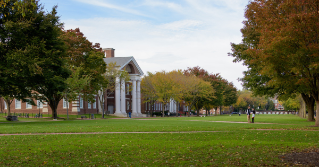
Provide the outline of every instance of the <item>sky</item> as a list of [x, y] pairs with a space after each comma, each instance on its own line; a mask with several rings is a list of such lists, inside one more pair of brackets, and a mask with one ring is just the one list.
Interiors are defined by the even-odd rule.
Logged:
[[244, 13], [248, 0], [39, 0], [46, 11], [51, 11], [53, 6], [58, 5], [57, 10], [65, 29], [71, 29], [80, 28], [89, 41], [100, 44], [102, 48], [115, 48], [115, 57], [123, 57], [134, 56], [139, 65], [144, 72], [168, 71], [198, 66], [214, 74], [218, 73], [224, 78], [233, 83], [238, 89], [242, 89], [241, 83], [237, 79], [243, 77], [243, 73], [247, 68], [240, 63], [233, 63], [233, 58], [227, 55], [231, 50], [230, 43], [240, 43], [242, 39], [240, 29], [243, 27]]

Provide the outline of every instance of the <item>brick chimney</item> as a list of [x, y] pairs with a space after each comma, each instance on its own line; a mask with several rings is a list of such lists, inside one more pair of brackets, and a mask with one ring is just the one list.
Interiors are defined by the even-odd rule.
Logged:
[[109, 58], [114, 57], [114, 53], [115, 49], [111, 48], [103, 48], [103, 50], [105, 54], [105, 58]]

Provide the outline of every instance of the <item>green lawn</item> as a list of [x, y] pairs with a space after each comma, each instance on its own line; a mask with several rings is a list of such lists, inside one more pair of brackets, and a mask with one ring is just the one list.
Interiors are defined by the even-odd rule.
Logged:
[[[0, 136], [0, 166], [126, 166], [286, 166], [285, 162], [282, 162], [281, 157], [286, 153], [319, 147], [319, 128], [313, 126], [315, 122], [309, 122], [294, 115], [256, 115], [256, 124], [237, 123], [246, 121], [246, 115], [240, 115], [226, 116], [198, 117], [177, 117], [163, 118], [109, 119], [54, 121], [50, 119], [27, 119], [19, 118], [20, 122], [5, 122], [4, 118], [0, 117], [0, 134], [17, 133], [92, 132], [188, 132], [186, 133], [164, 133], [114, 134], [95, 134], [31, 135], [9, 136]], [[191, 131], [218, 131], [196, 133]], [[232, 121], [230, 122], [214, 122], [216, 121]], [[270, 124], [257, 124], [258, 123], [272, 123]], [[270, 129], [268, 130], [256, 130], [258, 129]]]

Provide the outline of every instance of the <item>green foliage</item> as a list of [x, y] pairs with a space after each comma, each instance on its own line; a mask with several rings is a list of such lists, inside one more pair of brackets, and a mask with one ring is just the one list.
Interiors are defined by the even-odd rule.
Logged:
[[257, 111], [258, 107], [260, 110], [264, 110], [266, 109], [266, 105], [268, 101], [267, 102], [267, 97], [263, 96], [254, 96], [252, 92], [248, 90], [241, 90], [243, 91], [238, 91], [238, 98], [237, 102], [233, 105], [235, 109], [239, 109], [246, 110], [250, 105], [253, 109], [254, 107]]
[[266, 110], [269, 110], [274, 111], [275, 109], [275, 105], [273, 101], [268, 99], [266, 106], [265, 105]]
[[[47, 13], [43, 11], [42, 7], [33, 1], [18, 1], [12, 0], [10, 1], [6, 1], [5, 5], [1, 6], [1, 13], [8, 13], [5, 15], [1, 15], [0, 46], [0, 76], [0, 83], [4, 85], [0, 87], [0, 94], [3, 96], [8, 96], [12, 98], [23, 99], [27, 97], [35, 96], [41, 100], [46, 100], [55, 112], [55, 103], [52, 101], [60, 101], [62, 96], [57, 95], [58, 92], [62, 92], [66, 87], [65, 79], [70, 75], [70, 71], [66, 68], [64, 59], [65, 55], [65, 46], [62, 40], [59, 38], [62, 33], [61, 29], [62, 25], [59, 21], [59, 17], [57, 15], [55, 6], [52, 11]], [[34, 95], [40, 93], [41, 95]], [[33, 94], [30, 93], [34, 90]]]
[[290, 98], [286, 100], [283, 102], [283, 107], [284, 105], [285, 110], [295, 110], [295, 111], [299, 110], [300, 106], [300, 99], [301, 97], [299, 96], [294, 97], [296, 98]]
[[[248, 71], [246, 71], [243, 80], [246, 87], [251, 89], [255, 94], [264, 95], [271, 95], [286, 96], [285, 98], [301, 93], [312, 96], [319, 105], [318, 87], [316, 83], [318, 82], [318, 54], [318, 24], [315, 24], [319, 21], [318, 12], [318, 1], [300, 1], [296, 0], [286, 1], [273, 1], [255, 0], [248, 3], [245, 13], [244, 29], [242, 29], [243, 39], [241, 44], [232, 44], [232, 51], [229, 55], [235, 57], [234, 62], [243, 61], [244, 65], [248, 65]], [[314, 105], [304, 99], [309, 107]], [[319, 119], [317, 119], [316, 126], [319, 126]], [[312, 112], [314, 108], [308, 108]], [[311, 113], [310, 118], [313, 120]]]
[[[36, 26], [38, 23], [44, 21], [39, 18], [44, 14], [34, 3], [34, 1], [23, 1], [25, 2], [14, 0], [2, 0], [0, 3], [0, 72], [0, 96], [13, 100], [13, 98], [21, 99], [25, 102], [25, 98], [31, 96], [31, 88], [34, 84], [35, 80], [31, 79], [33, 77], [37, 74], [42, 74], [42, 69], [41, 65], [44, 61], [40, 59], [43, 52], [43, 42], [47, 40], [48, 35], [45, 35], [46, 29], [39, 31], [36, 29], [42, 27], [41, 25]], [[29, 9], [25, 11], [21, 10], [22, 6]], [[47, 23], [45, 21], [42, 25]]]
[[[67, 49], [65, 59], [70, 69], [78, 68], [75, 70], [80, 70], [78, 75], [78, 79], [84, 78], [89, 79], [89, 82], [84, 82], [88, 84], [78, 87], [76, 93], [81, 93], [81, 97], [91, 102], [95, 102], [95, 95], [97, 95], [102, 86], [103, 88], [107, 86], [107, 79], [103, 76], [106, 71], [106, 65], [103, 59], [104, 55], [101, 51], [100, 45], [97, 43], [93, 45], [84, 35], [78, 27], [74, 30], [70, 30], [64, 31], [60, 38], [64, 41]], [[69, 85], [74, 88], [80, 85], [75, 83], [75, 85]]]
[[188, 68], [188, 69], [184, 71], [185, 75], [193, 75], [198, 77], [211, 84], [212, 89], [214, 90], [209, 97], [210, 98], [202, 98], [197, 100], [196, 110], [198, 111], [202, 108], [204, 107], [206, 111], [208, 111], [212, 108], [216, 108], [216, 110], [218, 106], [224, 106], [222, 105], [229, 106], [237, 102], [237, 90], [232, 83], [224, 79], [218, 74], [211, 74], [207, 71], [197, 66], [198, 67]]

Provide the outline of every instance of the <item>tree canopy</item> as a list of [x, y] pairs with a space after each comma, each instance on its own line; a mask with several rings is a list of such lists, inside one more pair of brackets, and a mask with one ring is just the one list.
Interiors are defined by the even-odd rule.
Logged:
[[[229, 54], [235, 57], [234, 61], [238, 62], [242, 61], [248, 68], [243, 79], [246, 86], [257, 94], [268, 95], [290, 96], [296, 93], [302, 93], [310, 96], [316, 100], [316, 104], [319, 104], [318, 70], [319, 52], [318, 26], [319, 14], [318, 0], [300, 1], [301, 0], [279, 1], [255, 0], [250, 2], [246, 9], [245, 14], [244, 28], [242, 29], [243, 39], [242, 44], [232, 44], [232, 53]], [[319, 119], [316, 119], [316, 126], [319, 126]], [[311, 113], [309, 118], [312, 118], [313, 109], [310, 109]]]

